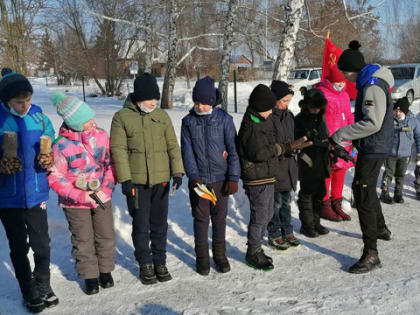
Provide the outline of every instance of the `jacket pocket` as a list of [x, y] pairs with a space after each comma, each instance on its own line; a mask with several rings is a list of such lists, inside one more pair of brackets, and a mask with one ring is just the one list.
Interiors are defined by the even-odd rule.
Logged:
[[41, 173], [37, 173], [36, 171], [35, 176], [35, 191], [37, 192], [44, 193], [49, 191], [49, 187], [48, 182], [46, 176]]
[[16, 174], [12, 174], [8, 175], [0, 174], [0, 198], [11, 197], [16, 195]]

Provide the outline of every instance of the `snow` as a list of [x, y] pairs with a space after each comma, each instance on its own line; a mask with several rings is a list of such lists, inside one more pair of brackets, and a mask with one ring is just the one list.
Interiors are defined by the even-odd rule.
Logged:
[[[404, 196], [406, 201], [403, 205], [382, 205], [387, 224], [392, 232], [393, 239], [389, 242], [378, 240], [378, 247], [383, 267], [365, 275], [353, 275], [345, 271], [361, 256], [362, 243], [360, 229], [356, 211], [350, 208], [352, 169], [347, 176], [344, 192], [344, 208], [352, 217], [352, 221], [338, 223], [322, 221], [330, 230], [330, 234], [314, 239], [309, 239], [298, 233], [300, 227], [295, 193], [292, 205], [292, 221], [296, 235], [303, 242], [300, 248], [279, 252], [264, 245], [265, 252], [274, 259], [275, 270], [268, 272], [256, 271], [245, 264], [247, 225], [249, 218], [249, 204], [242, 187], [235, 196], [230, 198], [227, 222], [227, 254], [233, 270], [226, 274], [216, 273], [213, 263], [210, 276], [202, 277], [195, 272], [193, 225], [185, 176], [183, 186], [170, 198], [169, 209], [168, 254], [168, 266], [174, 280], [145, 287], [138, 279], [138, 265], [134, 258], [131, 237], [131, 220], [126, 208], [125, 200], [118, 185], [113, 195], [113, 204], [117, 242], [116, 267], [114, 273], [115, 287], [100, 291], [98, 295], [88, 296], [82, 292], [83, 282], [77, 278], [71, 253], [70, 234], [62, 210], [58, 208], [56, 194], [51, 191], [48, 209], [52, 254], [51, 259], [52, 286], [60, 300], [58, 307], [43, 311], [47, 314], [179, 314], [189, 315], [208, 314], [420, 314], [420, 240], [418, 225], [420, 220], [419, 201], [415, 200], [414, 181], [414, 164], [411, 162], [405, 182]], [[0, 228], [0, 314], [26, 314], [10, 260], [7, 240], [4, 229]], [[61, 121], [49, 99], [52, 92], [59, 89], [68, 89], [70, 93], [81, 97], [81, 87], [69, 87], [45, 86], [45, 79], [32, 79], [35, 92], [32, 102], [42, 106], [57, 131]], [[96, 121], [100, 127], [109, 130], [112, 116], [122, 105], [123, 101], [116, 98], [86, 98], [97, 114]], [[185, 82], [177, 82], [175, 88], [175, 109], [169, 110], [178, 138], [182, 120], [192, 103], [190, 93]], [[248, 82], [238, 84], [239, 114], [232, 114], [238, 129], [251, 89], [260, 82]], [[297, 111], [297, 100], [293, 100], [291, 107], [293, 111]], [[233, 103], [233, 88], [230, 84], [230, 104]], [[416, 101], [413, 110], [417, 114], [420, 101]]]

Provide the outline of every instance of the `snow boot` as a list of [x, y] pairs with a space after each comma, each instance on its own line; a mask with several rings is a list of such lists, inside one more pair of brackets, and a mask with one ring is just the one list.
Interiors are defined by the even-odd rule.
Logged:
[[271, 247], [277, 250], [283, 250], [281, 251], [287, 250], [290, 246], [290, 245], [286, 238], [282, 238], [274, 239], [269, 238], [268, 243], [270, 246]]
[[270, 271], [270, 270], [274, 269], [273, 263], [269, 261], [261, 248], [254, 253], [250, 253], [248, 249], [246, 256], [246, 261], [247, 265], [255, 269], [266, 271]]
[[333, 210], [330, 199], [323, 202], [322, 208], [320, 214], [321, 218], [331, 221], [335, 221], [336, 222], [342, 221], [342, 217]]
[[[321, 217], [320, 212], [321, 214], [324, 204], [325, 203], [321, 200], [314, 202], [313, 210], [313, 214], [314, 230], [320, 235], [325, 235], [329, 233], [329, 230], [325, 227], [321, 225], [320, 221]], [[332, 209], [330, 210], [334, 212]]]
[[114, 281], [112, 276], [111, 273], [100, 273], [99, 280], [100, 286], [105, 289], [106, 288], [110, 288], [114, 286]]
[[394, 195], [393, 201], [396, 203], [400, 203], [400, 204], [404, 203], [404, 198], [403, 200], [402, 193], [400, 192], [395, 192]]
[[382, 202], [387, 204], [391, 204], [393, 203], [393, 199], [390, 196], [388, 190], [382, 190], [381, 192], [380, 199]]
[[331, 206], [334, 212], [340, 216], [344, 221], [350, 221], [351, 219], [351, 217], [343, 211], [342, 206], [342, 198], [337, 199], [331, 200]]
[[386, 225], [383, 229], [379, 230], [378, 229], [377, 235], [377, 239], [385, 240], [387, 241], [391, 240], [391, 232]]
[[225, 244], [213, 244], [213, 249], [212, 247], [213, 255], [213, 259], [216, 265], [218, 272], [222, 273], [226, 273], [230, 271], [231, 267], [228, 260], [226, 256], [226, 248]]
[[145, 285], [149, 285], [157, 283], [157, 278], [155, 273], [153, 264], [141, 264], [140, 267], [140, 273], [139, 277], [141, 282]]
[[290, 235], [286, 235], [286, 237], [285, 237], [288, 242], [290, 246], [295, 247], [301, 246], [300, 245], [300, 241], [293, 235], [295, 234], [288, 234]]
[[172, 280], [172, 277], [167, 268], [166, 265], [162, 264], [160, 265], [154, 265], [154, 268], [157, 279], [160, 282], [164, 282]]
[[50, 308], [56, 306], [59, 302], [59, 300], [53, 291], [50, 284], [50, 275], [35, 275], [35, 281], [37, 289], [41, 298], [44, 302], [46, 307]]
[[87, 295], [91, 295], [99, 293], [99, 283], [98, 278], [93, 278], [89, 279], [85, 279], [85, 292]]
[[369, 272], [378, 267], [382, 267], [378, 254], [377, 250], [368, 249], [367, 251], [365, 248], [361, 257], [358, 262], [357, 262], [349, 268], [349, 272], [351, 273], [360, 274]]
[[21, 288], [23, 298], [23, 302], [28, 311], [32, 313], [39, 313], [43, 311], [46, 307], [45, 303], [41, 297], [39, 293], [37, 288], [35, 279], [33, 278], [28, 281], [19, 281], [19, 284]]
[[301, 222], [301, 226], [300, 233], [310, 238], [314, 238], [320, 235], [314, 230], [314, 213], [312, 200], [312, 196], [309, 194], [304, 194], [299, 191], [299, 197], [297, 201], [299, 212], [299, 218]]
[[203, 276], [207, 276], [210, 272], [210, 262], [208, 245], [207, 244], [203, 246], [199, 245], [195, 245], [196, 259], [196, 272]]

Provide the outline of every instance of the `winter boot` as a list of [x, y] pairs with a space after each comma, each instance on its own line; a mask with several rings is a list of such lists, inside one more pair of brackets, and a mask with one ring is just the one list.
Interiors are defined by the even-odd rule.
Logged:
[[254, 253], [250, 253], [248, 249], [246, 256], [246, 261], [247, 265], [255, 269], [266, 271], [270, 271], [274, 268], [273, 264], [267, 259], [265, 254], [264, 253], [261, 248]]
[[417, 191], [416, 194], [416, 199], [420, 201], [420, 191]]
[[282, 238], [274, 239], [269, 238], [268, 243], [270, 246], [271, 247], [277, 250], [287, 250], [290, 246], [290, 245], [286, 238]]
[[314, 213], [312, 201], [312, 196], [308, 194], [304, 194], [300, 192], [299, 197], [297, 202], [299, 211], [299, 217], [301, 222], [301, 226], [300, 233], [308, 237], [313, 238], [320, 235], [314, 230]]
[[288, 242], [290, 246], [295, 247], [301, 246], [300, 245], [300, 241], [293, 235], [295, 234], [288, 234], [290, 235], [286, 235], [286, 237], [285, 237]]
[[100, 286], [105, 289], [106, 288], [110, 288], [114, 286], [114, 281], [112, 276], [111, 273], [100, 273], [99, 280]]
[[351, 219], [351, 217], [342, 210], [342, 198], [340, 198], [331, 201], [331, 206], [334, 212], [340, 216], [344, 221], [350, 221]]
[[342, 217], [334, 211], [331, 205], [331, 201], [329, 200], [325, 200], [327, 201], [323, 201], [322, 209], [320, 214], [321, 218], [332, 221], [339, 222], [337, 221], [342, 221]]
[[160, 265], [154, 265], [154, 268], [157, 279], [160, 282], [164, 282], [172, 280], [172, 277], [167, 268], [166, 265], [162, 264]]
[[216, 265], [217, 269], [220, 273], [226, 273], [230, 271], [231, 267], [228, 260], [226, 256], [226, 248], [225, 244], [213, 244], [213, 259]]
[[365, 273], [369, 272], [378, 267], [382, 267], [381, 264], [380, 259], [379, 259], [377, 250], [368, 249], [368, 250], [365, 249], [361, 257], [358, 262], [357, 262], [349, 268], [349, 272], [352, 273], [358, 274]]
[[323, 201], [320, 200], [315, 202], [314, 205], [313, 210], [314, 208], [313, 214], [314, 230], [320, 235], [325, 235], [329, 233], [329, 230], [325, 227], [321, 225], [320, 221], [321, 217], [320, 214], [322, 210], [324, 205]]
[[207, 276], [210, 272], [210, 265], [209, 250], [207, 245], [203, 246], [199, 245], [198, 247], [196, 244], [195, 248], [196, 256], [196, 270], [200, 275]]
[[56, 306], [59, 302], [59, 300], [53, 291], [50, 284], [50, 275], [36, 275], [35, 278], [36, 286], [38, 291], [41, 298], [44, 302], [46, 307], [51, 307]]
[[94, 278], [90, 279], [85, 279], [85, 292], [87, 295], [91, 295], [99, 293], [99, 283], [98, 278]]
[[149, 285], [157, 283], [157, 278], [155, 273], [153, 264], [141, 264], [140, 267], [140, 273], [139, 277], [141, 282], [145, 285]]
[[398, 191], [397, 193], [397, 190], [394, 194], [393, 202], [394, 201], [396, 203], [400, 203], [400, 204], [404, 203], [404, 200], [402, 196], [402, 192]]
[[387, 241], [391, 240], [391, 232], [386, 225], [383, 229], [379, 230], [378, 229], [377, 235], [377, 239], [385, 240]]
[[393, 202], [393, 200], [390, 196], [388, 190], [384, 190], [384, 188], [381, 192], [380, 199], [383, 203], [390, 204], [394, 203]]
[[300, 233], [304, 235], [309, 238], [315, 238], [319, 236], [319, 233], [311, 226], [306, 225], [302, 224], [300, 231]]
[[43, 311], [46, 307], [45, 303], [40, 296], [40, 295], [37, 289], [35, 279], [33, 278], [28, 281], [19, 281], [19, 284], [22, 292], [24, 305], [28, 310], [29, 312], [34, 313], [39, 313]]

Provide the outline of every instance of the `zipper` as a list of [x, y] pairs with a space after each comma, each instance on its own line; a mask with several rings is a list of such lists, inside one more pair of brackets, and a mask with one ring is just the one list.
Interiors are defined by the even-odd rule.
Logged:
[[205, 137], [204, 135], [205, 143], [206, 153], [206, 157], [208, 169], [209, 179], [208, 177], [209, 182], [211, 177], [210, 168], [209, 157], [208, 150], [207, 135], [208, 133], [207, 129], [208, 123], [209, 122], [205, 121], [204, 127], [204, 131]]

